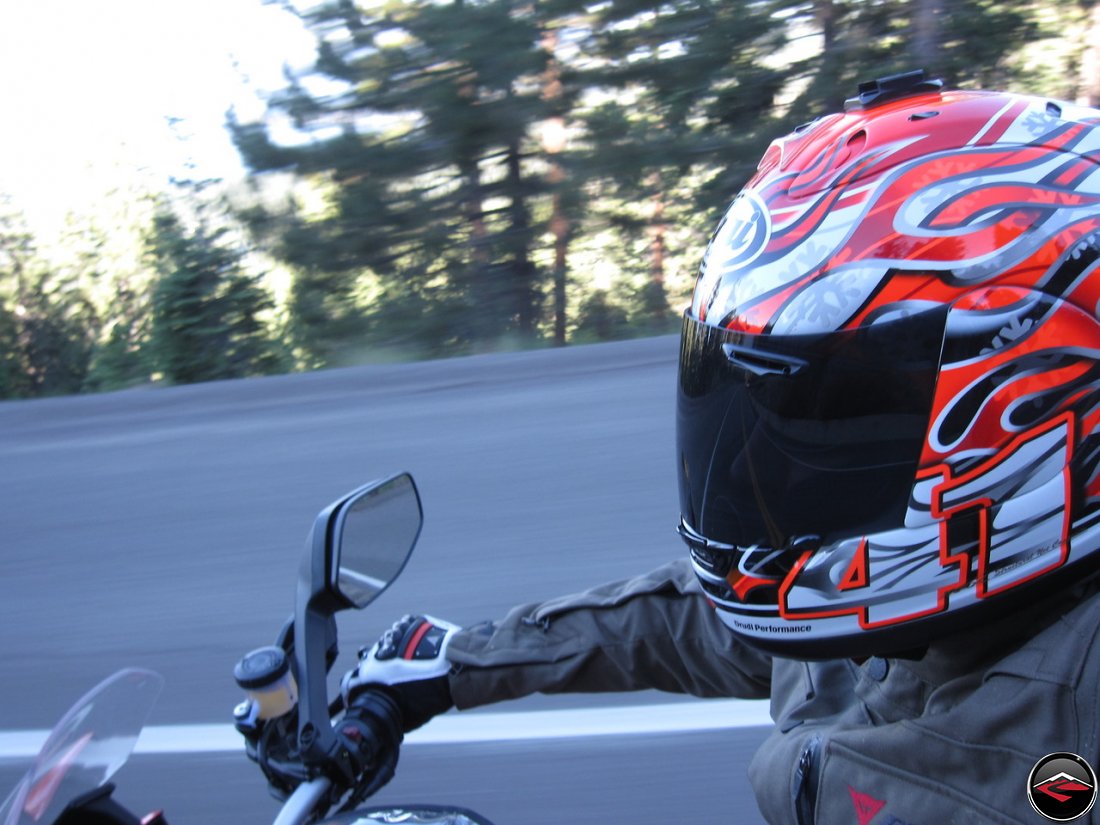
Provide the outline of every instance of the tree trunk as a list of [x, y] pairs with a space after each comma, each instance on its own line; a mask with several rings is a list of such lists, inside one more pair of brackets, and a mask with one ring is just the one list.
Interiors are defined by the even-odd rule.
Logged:
[[1094, 3], [1089, 8], [1086, 22], [1085, 45], [1082, 55], [1077, 86], [1077, 103], [1095, 107], [1100, 105], [1100, 3]]
[[648, 231], [650, 242], [649, 288], [646, 295], [646, 313], [655, 326], [660, 327], [667, 319], [667, 298], [665, 290], [666, 260], [666, 243], [667, 225], [665, 221], [665, 196], [662, 175], [658, 169], [651, 174], [649, 181], [652, 193], [650, 199], [651, 207]]
[[819, 90], [815, 96], [826, 111], [835, 111], [843, 106], [845, 95], [840, 88], [840, 77], [843, 58], [839, 53], [840, 46], [838, 34], [839, 24], [839, 16], [837, 7], [833, 0], [814, 0], [813, 11], [815, 20], [822, 37], [822, 51], [819, 69], [813, 84]]
[[[566, 297], [567, 271], [567, 253], [569, 229], [569, 222], [562, 207], [562, 196], [560, 191], [555, 191], [552, 197], [552, 214], [550, 227], [554, 240], [553, 288], [554, 292], [554, 345], [563, 347], [566, 343], [567, 302]], [[551, 182], [558, 186], [564, 178], [564, 173], [559, 164], [552, 166]]]
[[511, 204], [509, 208], [510, 222], [508, 233], [511, 263], [511, 276], [508, 288], [512, 313], [515, 318], [519, 332], [525, 339], [534, 336], [537, 318], [535, 279], [535, 268], [530, 259], [530, 214], [524, 195], [522, 175], [520, 140], [516, 138], [509, 144], [507, 158], [507, 177]]
[[470, 329], [475, 338], [481, 339], [490, 334], [494, 321], [500, 319], [492, 279], [488, 232], [485, 221], [479, 165], [476, 158], [467, 157], [459, 160], [459, 169], [462, 180], [462, 213], [468, 229], [469, 265], [469, 287], [474, 306], [475, 317], [471, 319]]
[[925, 69], [927, 77], [938, 77], [942, 70], [941, 52], [943, 39], [942, 24], [944, 9], [942, 0], [912, 0], [911, 9], [913, 28], [913, 36], [909, 47], [910, 62], [913, 67]]
[[[553, 341], [555, 346], [564, 346], [566, 342], [567, 304], [566, 294], [567, 276], [567, 254], [569, 230], [569, 220], [565, 213], [561, 191], [566, 175], [558, 155], [565, 147], [565, 121], [559, 116], [554, 116], [547, 122], [543, 137], [543, 148], [549, 163], [548, 181], [552, 190], [552, 206], [550, 222], [550, 230], [554, 240], [553, 288], [554, 302], [554, 328]], [[561, 69], [555, 54], [558, 43], [557, 31], [548, 30], [543, 35], [542, 44], [548, 55], [547, 67], [543, 79], [543, 97], [555, 110], [562, 95]]]

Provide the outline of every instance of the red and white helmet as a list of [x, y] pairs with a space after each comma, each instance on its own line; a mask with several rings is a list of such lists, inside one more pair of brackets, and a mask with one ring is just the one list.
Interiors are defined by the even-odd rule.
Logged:
[[1100, 538], [1100, 111], [1016, 94], [944, 90], [916, 71], [865, 84], [843, 113], [821, 118], [772, 143], [751, 180], [735, 198], [710, 242], [682, 333], [677, 431], [682, 530], [702, 585], [727, 625], [749, 643], [780, 655], [815, 658], [897, 652], [989, 618], [995, 611], [1092, 572]]

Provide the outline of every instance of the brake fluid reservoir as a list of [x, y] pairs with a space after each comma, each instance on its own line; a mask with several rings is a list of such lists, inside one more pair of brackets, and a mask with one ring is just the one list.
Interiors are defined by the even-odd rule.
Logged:
[[298, 700], [298, 687], [289, 666], [289, 660], [281, 647], [269, 646], [252, 651], [242, 658], [234, 668], [234, 676], [239, 687], [247, 693], [249, 699], [258, 709], [256, 718], [266, 720], [281, 717], [293, 709]]

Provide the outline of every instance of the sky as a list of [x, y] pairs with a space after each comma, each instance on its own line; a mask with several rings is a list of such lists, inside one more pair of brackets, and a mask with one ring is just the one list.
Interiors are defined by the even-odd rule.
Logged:
[[[283, 65], [308, 65], [314, 42], [300, 22], [281, 8], [254, 0], [10, 0], [0, 5], [0, 192], [10, 194], [34, 225], [59, 221], [68, 210], [82, 211], [113, 186], [123, 186], [140, 175], [164, 180], [191, 160], [203, 176], [240, 177], [240, 163], [224, 127], [226, 110], [233, 106], [244, 122], [262, 113], [262, 92], [281, 88]], [[168, 119], [180, 119], [174, 129]]]

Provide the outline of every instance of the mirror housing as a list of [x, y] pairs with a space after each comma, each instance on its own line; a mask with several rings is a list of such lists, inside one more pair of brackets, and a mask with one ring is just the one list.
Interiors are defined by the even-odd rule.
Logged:
[[383, 592], [399, 575], [414, 548], [422, 526], [422, 511], [419, 495], [411, 475], [404, 473], [359, 487], [320, 511], [307, 540], [307, 549], [299, 576], [294, 624], [294, 656], [299, 684], [299, 747], [305, 763], [313, 767], [331, 766], [343, 771], [344, 767], [337, 757], [338, 743], [330, 722], [326, 676], [332, 661], [325, 661], [334, 613], [351, 608], [362, 608]]

